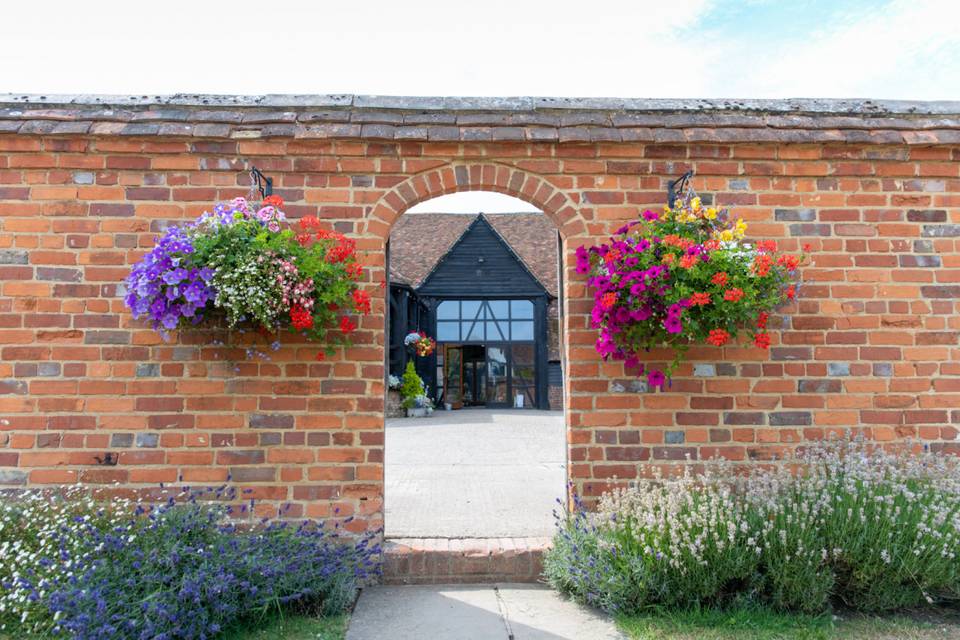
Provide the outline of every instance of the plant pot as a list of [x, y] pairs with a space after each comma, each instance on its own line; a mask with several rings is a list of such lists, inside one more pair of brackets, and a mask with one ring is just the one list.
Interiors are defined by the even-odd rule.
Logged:
[[427, 413], [427, 409], [422, 407], [415, 407], [413, 408], [409, 408], [406, 410], [407, 414], [407, 417], [426, 417]]

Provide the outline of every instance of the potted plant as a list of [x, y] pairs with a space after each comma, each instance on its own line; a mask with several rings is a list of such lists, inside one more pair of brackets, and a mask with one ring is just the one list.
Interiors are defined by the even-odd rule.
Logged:
[[422, 380], [416, 372], [413, 361], [408, 361], [402, 380], [400, 390], [402, 406], [406, 411], [408, 417], [423, 417], [432, 413], [433, 407], [432, 401], [426, 394], [426, 388]]
[[407, 334], [404, 340], [404, 344], [414, 352], [418, 357], [426, 357], [433, 353], [436, 347], [435, 340], [422, 331], [415, 331]]
[[[750, 334], [755, 345], [766, 350], [772, 342], [767, 327], [771, 311], [796, 296], [796, 285], [792, 281], [809, 248], [805, 246], [799, 255], [782, 254], [773, 240], [745, 241], [747, 223], [731, 216], [727, 210], [706, 207], [691, 189], [661, 212], [645, 211], [640, 219], [620, 228], [607, 243], [577, 249], [576, 272], [588, 275], [588, 286], [593, 292], [592, 326], [600, 330], [595, 349], [603, 357], [624, 361], [626, 367], [646, 376], [650, 387], [662, 387], [680, 363], [690, 345], [704, 343], [720, 347], [732, 342], [741, 331]], [[651, 349], [664, 346], [673, 351], [673, 359], [664, 368], [646, 367], [642, 360]]]
[[[316, 355], [319, 360], [336, 346], [348, 344], [357, 324], [351, 315], [370, 313], [370, 295], [360, 287], [364, 272], [355, 254], [355, 242], [334, 231], [326, 230], [314, 216], [306, 216], [291, 226], [282, 210], [283, 200], [271, 194], [257, 207], [243, 198], [220, 203], [188, 225], [169, 227], [145, 256], [132, 269], [127, 281], [126, 303], [135, 318], [146, 318], [166, 340], [170, 331], [200, 325], [205, 319], [215, 319], [229, 328], [248, 327], [264, 335], [277, 334], [284, 328], [325, 344], [325, 350]], [[279, 348], [279, 340], [273, 340], [274, 349]]]

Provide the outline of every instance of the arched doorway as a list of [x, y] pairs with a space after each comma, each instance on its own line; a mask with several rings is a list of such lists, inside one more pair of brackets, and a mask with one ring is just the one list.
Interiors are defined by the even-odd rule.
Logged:
[[[392, 226], [388, 247], [387, 328], [388, 414], [385, 425], [385, 531], [387, 538], [486, 539], [545, 537], [552, 533], [554, 502], [565, 494], [567, 463], [563, 394], [561, 241], [554, 221], [528, 201], [492, 192], [470, 192], [420, 201]], [[388, 389], [413, 370], [425, 385], [425, 394], [435, 408], [428, 417], [406, 417], [397, 408], [397, 394]], [[436, 348], [425, 357], [406, 346], [405, 337], [418, 330], [436, 342]]]

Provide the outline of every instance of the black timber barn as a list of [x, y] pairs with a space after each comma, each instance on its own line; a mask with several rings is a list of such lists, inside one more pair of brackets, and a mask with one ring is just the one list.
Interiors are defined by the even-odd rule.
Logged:
[[[410, 214], [403, 216], [391, 234], [389, 249], [390, 271], [389, 374], [400, 376], [411, 358], [428, 388], [428, 392], [438, 406], [540, 409], [560, 408], [562, 399], [557, 322], [557, 233], [544, 214], [521, 214]], [[418, 329], [438, 341], [434, 354], [422, 359], [403, 344], [407, 334]]]

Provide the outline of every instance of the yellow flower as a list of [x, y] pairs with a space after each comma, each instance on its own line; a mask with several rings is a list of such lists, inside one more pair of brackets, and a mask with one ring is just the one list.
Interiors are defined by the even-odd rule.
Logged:
[[694, 197], [691, 201], [691, 206], [694, 211], [698, 211], [701, 207], [701, 199], [698, 197]]
[[728, 229], [720, 232], [720, 239], [726, 242], [732, 241], [733, 237], [733, 232]]
[[747, 225], [742, 219], [738, 219], [735, 225], [734, 229], [734, 233], [738, 239], [743, 238], [745, 234], [747, 229]]
[[715, 220], [717, 216], [717, 210], [711, 207], [706, 210], [704, 217], [709, 220]]

